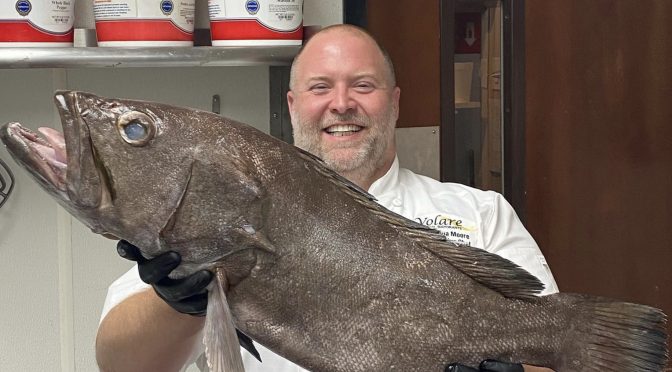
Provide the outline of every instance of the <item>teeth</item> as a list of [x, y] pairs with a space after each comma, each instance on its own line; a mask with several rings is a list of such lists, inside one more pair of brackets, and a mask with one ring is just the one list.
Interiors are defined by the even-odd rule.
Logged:
[[20, 135], [31, 142], [36, 143], [38, 143], [45, 146], [49, 146], [47, 141], [46, 141], [33, 132], [23, 127], [19, 126], [18, 129]]
[[357, 132], [361, 130], [362, 128], [356, 125], [349, 124], [347, 125], [334, 125], [327, 128], [326, 131], [331, 134], [338, 136], [342, 136], [347, 134], [343, 132]]
[[349, 136], [355, 133], [351, 132], [332, 132], [334, 133], [329, 133], [333, 136], [339, 137], [344, 136]]

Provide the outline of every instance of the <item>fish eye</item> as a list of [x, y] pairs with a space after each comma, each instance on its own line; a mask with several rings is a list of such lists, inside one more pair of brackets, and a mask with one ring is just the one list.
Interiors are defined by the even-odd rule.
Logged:
[[117, 122], [117, 127], [122, 138], [126, 142], [134, 146], [142, 146], [146, 144], [154, 137], [155, 131], [155, 125], [154, 120], [144, 113], [135, 111], [125, 113], [120, 116]]
[[128, 139], [136, 141], [143, 139], [147, 135], [147, 131], [145, 127], [140, 123], [136, 120], [130, 122], [124, 126], [124, 131]]

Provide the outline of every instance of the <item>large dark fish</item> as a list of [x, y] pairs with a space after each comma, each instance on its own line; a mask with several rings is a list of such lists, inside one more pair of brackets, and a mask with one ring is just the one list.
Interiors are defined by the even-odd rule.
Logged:
[[217, 335], [230, 332], [224, 321], [228, 304], [236, 327], [256, 341], [307, 369], [318, 371], [441, 371], [449, 361], [475, 365], [485, 357], [550, 367], [557, 371], [662, 371], [667, 360], [665, 315], [656, 308], [577, 294], [560, 294], [536, 297], [542, 286], [533, 276], [506, 260], [479, 249], [447, 243], [440, 234], [382, 208], [372, 197], [325, 167], [319, 159], [250, 127], [210, 113], [149, 102], [101, 98], [88, 93], [60, 92], [54, 98], [62, 119], [64, 138], [54, 130], [42, 129], [43, 138], [13, 122], [2, 127], [1, 136], [9, 151], [62, 206], [97, 233], [123, 238], [142, 248], [148, 258], [169, 250], [180, 252], [184, 262], [175, 274], [181, 277], [204, 267], [218, 272], [218, 285], [212, 289], [205, 332], [209, 358], [227, 363], [220, 350], [228, 341]]

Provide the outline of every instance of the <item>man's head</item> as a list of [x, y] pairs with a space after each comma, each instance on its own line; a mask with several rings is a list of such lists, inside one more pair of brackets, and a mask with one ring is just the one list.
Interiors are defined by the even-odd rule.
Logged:
[[314, 35], [304, 46], [293, 62], [290, 78], [290, 90], [287, 97], [294, 131], [294, 140], [296, 145], [320, 157], [331, 167], [342, 175], [366, 189], [389, 169], [395, 155], [394, 129], [398, 114], [400, 89], [396, 86], [392, 64], [384, 51], [368, 33], [352, 25], [338, 25], [326, 28]]

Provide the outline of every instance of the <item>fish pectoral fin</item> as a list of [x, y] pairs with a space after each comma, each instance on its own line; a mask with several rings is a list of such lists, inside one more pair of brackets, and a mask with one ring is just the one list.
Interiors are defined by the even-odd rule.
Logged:
[[244, 372], [243, 364], [239, 346], [239, 340], [224, 290], [226, 283], [225, 273], [221, 270], [216, 270], [216, 278], [213, 282], [213, 288], [209, 289], [209, 294], [205, 324], [204, 329], [204, 336], [205, 352], [208, 366], [211, 372]]
[[264, 231], [258, 231], [248, 224], [244, 224], [243, 226], [232, 230], [230, 234], [232, 241], [236, 242], [239, 247], [244, 249], [248, 248], [260, 250], [273, 254], [276, 254], [277, 250], [273, 243], [269, 240]]
[[447, 241], [431, 241], [426, 239], [420, 243], [427, 249], [448, 263], [473, 279], [487, 287], [496, 291], [509, 298], [533, 298], [543, 290], [544, 286], [537, 278], [516, 264], [502, 257], [479, 248], [457, 245]]
[[[200, 252], [230, 252], [232, 247], [237, 250], [252, 247], [268, 251], [276, 251], [273, 246], [263, 234], [263, 209], [267, 200], [260, 191], [257, 183], [252, 179], [236, 178], [232, 176], [236, 170], [218, 168], [195, 160], [190, 166], [187, 179], [183, 182], [185, 186], [172, 212], [159, 232], [160, 238], [177, 251], [183, 246], [186, 250], [178, 252], [188, 254], [198, 248]], [[192, 257], [183, 257], [186, 262]], [[186, 249], [191, 244], [192, 249]]]

